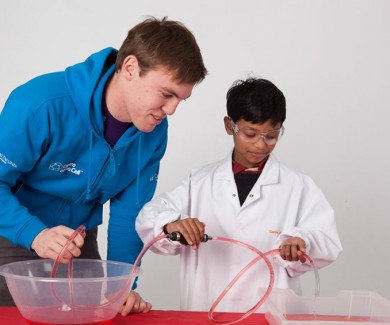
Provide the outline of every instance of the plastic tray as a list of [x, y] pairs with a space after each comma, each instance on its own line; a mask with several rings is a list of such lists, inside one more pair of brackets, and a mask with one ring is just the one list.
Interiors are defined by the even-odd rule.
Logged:
[[341, 291], [334, 297], [310, 296], [300, 296], [290, 289], [273, 289], [265, 304], [266, 309], [265, 316], [270, 325], [297, 325], [316, 324], [333, 325], [362, 324], [377, 325], [390, 324], [390, 302], [374, 292], [366, 291], [349, 291], [345, 290]]

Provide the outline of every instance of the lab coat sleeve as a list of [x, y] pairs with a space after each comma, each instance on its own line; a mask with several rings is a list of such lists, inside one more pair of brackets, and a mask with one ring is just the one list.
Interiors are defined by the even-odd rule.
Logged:
[[[334, 211], [321, 190], [316, 186], [311, 178], [306, 176], [302, 176], [303, 184], [299, 211], [299, 215], [296, 216], [296, 226], [290, 229], [284, 229], [276, 241], [274, 248], [279, 248], [282, 241], [290, 237], [300, 237], [306, 242], [306, 253], [313, 261], [317, 269], [323, 268], [336, 260], [342, 249], [336, 226]], [[291, 277], [299, 276], [307, 271], [313, 270], [312, 264], [306, 263], [284, 261], [280, 257], [276, 259], [286, 270]]]
[[[189, 217], [190, 197], [190, 175], [182, 180], [181, 184], [171, 191], [161, 194], [145, 205], [139, 214], [136, 220], [136, 229], [143, 242], [147, 243], [153, 239], [153, 238], [163, 234], [163, 228], [166, 224], [187, 218]], [[164, 255], [175, 255], [179, 253], [182, 246], [180, 243], [174, 242], [167, 239], [158, 240], [150, 249], [154, 252]]]

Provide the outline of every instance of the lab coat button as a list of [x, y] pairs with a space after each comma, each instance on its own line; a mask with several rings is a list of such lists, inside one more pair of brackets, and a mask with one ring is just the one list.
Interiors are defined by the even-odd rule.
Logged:
[[236, 194], [232, 194], [233, 197], [236, 197]]
[[248, 196], [252, 198], [253, 196], [253, 194], [251, 194]]

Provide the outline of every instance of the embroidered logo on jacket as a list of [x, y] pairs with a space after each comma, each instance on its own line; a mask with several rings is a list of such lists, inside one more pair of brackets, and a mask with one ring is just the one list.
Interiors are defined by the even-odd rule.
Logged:
[[157, 182], [158, 180], [158, 173], [155, 174], [150, 177], [150, 182], [155, 181]]
[[7, 158], [6, 156], [0, 153], [0, 161], [4, 163], [4, 164], [8, 164], [15, 168], [17, 168], [17, 165], [13, 162], [8, 159]]
[[50, 170], [55, 171], [62, 173], [66, 172], [70, 172], [74, 174], [79, 175], [84, 171], [77, 169], [76, 168], [76, 163], [69, 163], [64, 165], [59, 162], [54, 162], [56, 163], [52, 163], [49, 167]]

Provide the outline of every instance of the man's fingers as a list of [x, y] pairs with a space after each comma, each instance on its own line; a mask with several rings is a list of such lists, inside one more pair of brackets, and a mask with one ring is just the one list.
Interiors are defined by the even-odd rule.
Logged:
[[148, 302], [144, 301], [141, 296], [137, 293], [133, 291], [131, 291], [128, 296], [126, 301], [123, 306], [122, 306], [118, 312], [123, 316], [125, 316], [129, 314], [130, 313], [145, 313], [149, 311], [152, 307], [152, 305]]

